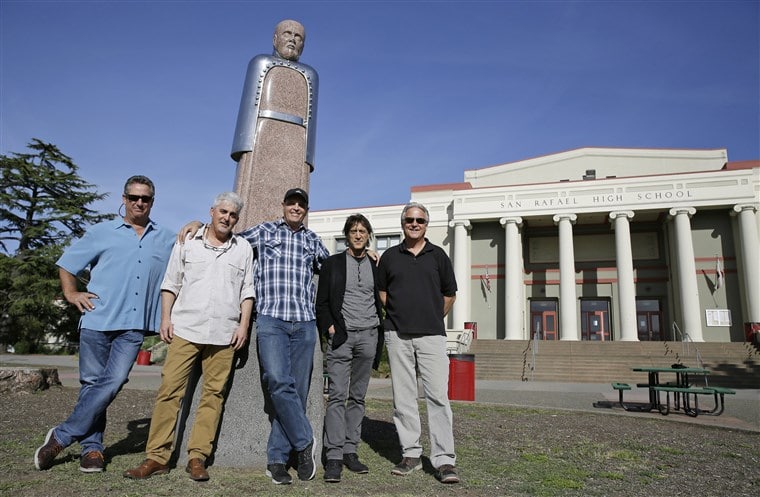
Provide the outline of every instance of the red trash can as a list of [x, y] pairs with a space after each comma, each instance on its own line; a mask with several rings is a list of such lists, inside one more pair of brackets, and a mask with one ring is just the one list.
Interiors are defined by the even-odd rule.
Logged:
[[475, 358], [474, 354], [450, 354], [448, 393], [449, 400], [458, 400], [475, 401]]
[[151, 351], [147, 350], [139, 350], [138, 353], [136, 363], [138, 365], [150, 365], [151, 361]]

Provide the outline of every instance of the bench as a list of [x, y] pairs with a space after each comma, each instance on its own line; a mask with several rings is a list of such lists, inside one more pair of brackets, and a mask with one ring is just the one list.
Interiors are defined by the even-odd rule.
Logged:
[[711, 415], [719, 415], [723, 412], [724, 408], [724, 395], [731, 395], [736, 394], [736, 391], [732, 389], [724, 387], [713, 386], [711, 387], [705, 387], [706, 389], [714, 391], [715, 404], [715, 408], [710, 411], [704, 411], [700, 413]]
[[621, 382], [612, 382], [611, 384], [613, 389], [618, 391], [619, 395], [619, 404], [625, 411], [643, 412], [651, 410], [652, 407], [651, 404], [643, 404], [625, 403], [623, 400], [623, 392], [632, 389], [632, 388], [629, 384]]
[[[680, 395], [683, 400], [683, 408], [685, 413], [690, 416], [695, 417], [699, 414], [720, 415], [724, 409], [724, 394], [736, 393], [733, 390], [721, 387], [692, 387], [665, 385], [651, 386], [650, 389], [658, 393], [657, 404], [658, 409], [661, 414], [666, 415], [670, 413], [670, 393], [674, 393], [674, 404], [678, 410], [678, 396]], [[699, 408], [698, 401], [698, 395], [713, 395], [715, 400], [715, 407], [711, 410], [703, 410]], [[659, 392], [666, 392], [666, 403], [663, 405], [659, 400]], [[690, 399], [693, 395], [694, 407], [691, 406]]]

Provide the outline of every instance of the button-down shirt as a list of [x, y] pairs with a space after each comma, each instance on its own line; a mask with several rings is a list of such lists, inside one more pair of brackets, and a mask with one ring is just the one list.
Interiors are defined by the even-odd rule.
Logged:
[[274, 222], [263, 222], [239, 234], [249, 241], [254, 251], [254, 285], [257, 313], [287, 321], [309, 321], [315, 319], [314, 301], [315, 291], [313, 280], [314, 273], [318, 271], [323, 260], [328, 257], [329, 253], [317, 234], [302, 225], [295, 233], [287, 224], [284, 219]]
[[215, 247], [205, 242], [204, 237], [207, 227], [203, 227], [190, 239], [183, 244], [175, 243], [160, 290], [173, 292], [176, 298], [170, 317], [176, 335], [195, 344], [229, 345], [240, 320], [242, 301], [253, 297], [252, 275], [253, 253], [249, 244], [234, 234], [223, 246]]
[[119, 219], [93, 225], [83, 237], [72, 244], [57, 261], [57, 265], [75, 276], [90, 267], [90, 280], [87, 286], [88, 291], [97, 295], [99, 299], [93, 300], [95, 308], [83, 314], [80, 323], [80, 327], [101, 331], [128, 330], [157, 331], [160, 325], [160, 286], [175, 239], [175, 234], [150, 220], [142, 235], [138, 237], [132, 226]]

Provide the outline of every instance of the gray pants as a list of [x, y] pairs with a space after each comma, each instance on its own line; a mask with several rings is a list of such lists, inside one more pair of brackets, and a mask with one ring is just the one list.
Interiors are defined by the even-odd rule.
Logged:
[[456, 465], [453, 431], [453, 418], [448, 397], [449, 360], [446, 354], [446, 338], [442, 336], [429, 336], [409, 335], [392, 331], [386, 331], [385, 338], [391, 371], [394, 408], [394, 421], [398, 434], [403, 457], [419, 458], [422, 454], [421, 438], [421, 426], [417, 398], [418, 394], [417, 379], [415, 369], [415, 355], [427, 405], [430, 442], [430, 459], [433, 466], [437, 468], [445, 464]]
[[327, 407], [325, 414], [323, 443], [326, 450], [326, 458], [342, 460], [344, 454], [356, 453], [361, 436], [361, 425], [365, 411], [365, 398], [369, 383], [371, 370], [377, 345], [377, 328], [360, 331], [349, 331], [347, 341], [333, 351], [331, 342], [326, 353], [327, 370], [329, 378]]

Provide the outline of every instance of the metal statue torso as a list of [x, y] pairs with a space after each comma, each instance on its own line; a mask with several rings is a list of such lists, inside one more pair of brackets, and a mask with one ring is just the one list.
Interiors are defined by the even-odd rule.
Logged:
[[[314, 154], [316, 139], [316, 127], [318, 80], [318, 73], [311, 66], [272, 55], [258, 55], [249, 62], [240, 105], [231, 154], [233, 160], [238, 161], [245, 152], [253, 151], [257, 141], [257, 121], [261, 119], [274, 120], [301, 126], [306, 131], [306, 142], [304, 162], [309, 165], [310, 171], [314, 170]], [[284, 70], [296, 71], [305, 81], [307, 103], [305, 107], [297, 106], [303, 110], [297, 110], [287, 104], [288, 94], [283, 98], [275, 93], [283, 90], [269, 91], [267, 86], [274, 72]], [[266, 101], [262, 102], [262, 95]]]

